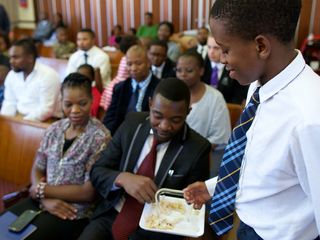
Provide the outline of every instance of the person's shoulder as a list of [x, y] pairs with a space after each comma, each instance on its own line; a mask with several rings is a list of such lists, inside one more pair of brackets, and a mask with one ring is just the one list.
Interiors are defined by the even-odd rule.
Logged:
[[45, 77], [46, 76], [50, 78], [51, 79], [53, 79], [53, 77], [59, 79], [59, 75], [57, 71], [53, 68], [38, 61], [36, 61], [36, 63], [35, 67], [38, 72], [39, 75], [40, 73], [40, 75]]
[[219, 100], [223, 99], [224, 99], [224, 98], [221, 92], [215, 88], [207, 84], [205, 84], [206, 90], [206, 94], [212, 98], [221, 99]]
[[107, 53], [97, 46], [94, 46], [89, 50], [92, 51], [93, 54], [97, 56], [109, 59], [109, 57]]
[[149, 119], [149, 112], [131, 112], [126, 115], [125, 122], [135, 125], [137, 125]]
[[187, 133], [185, 141], [185, 144], [187, 144], [194, 147], [194, 148], [199, 147], [211, 148], [211, 145], [209, 141], [194, 130], [187, 124], [186, 125], [187, 129]]
[[111, 137], [111, 134], [109, 130], [104, 126], [102, 122], [95, 118], [91, 117], [90, 118], [90, 127], [92, 130], [93, 135], [96, 137], [102, 138], [106, 138]]
[[129, 86], [131, 83], [131, 79], [130, 77], [125, 80], [118, 83], [114, 86], [114, 90], [117, 91], [119, 91], [124, 88]]
[[54, 122], [46, 129], [46, 133], [48, 134], [60, 131], [63, 131], [64, 126], [68, 125], [69, 123], [69, 122], [68, 118], [64, 118]]

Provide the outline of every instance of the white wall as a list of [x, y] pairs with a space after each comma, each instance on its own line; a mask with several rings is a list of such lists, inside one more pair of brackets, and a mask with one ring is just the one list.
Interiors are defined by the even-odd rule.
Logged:
[[0, 3], [4, 5], [10, 18], [11, 24], [11, 29], [15, 26], [22, 28], [33, 29], [35, 28], [35, 18], [34, 5], [34, 1], [32, 0], [27, 0], [27, 4], [28, 4], [27, 8], [24, 8], [20, 7], [19, 0], [0, 0]]

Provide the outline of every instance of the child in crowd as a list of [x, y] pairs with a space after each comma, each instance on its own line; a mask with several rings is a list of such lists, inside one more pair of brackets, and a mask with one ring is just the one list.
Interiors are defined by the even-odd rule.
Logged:
[[96, 195], [95, 190], [92, 185], [89, 178], [89, 174], [91, 167], [99, 155], [100, 152], [105, 149], [111, 138], [108, 130], [96, 119], [90, 117], [90, 108], [92, 100], [91, 89], [91, 81], [86, 77], [78, 73], [74, 73], [67, 76], [62, 85], [61, 91], [63, 104], [62, 105], [63, 111], [66, 118], [58, 121], [51, 125], [46, 131], [37, 152], [31, 174], [30, 198], [22, 201], [7, 210], [17, 215], [22, 214], [25, 210], [30, 209], [37, 211], [44, 210], [33, 220], [32, 224], [36, 225], [37, 229], [29, 238], [35, 240], [46, 240], [66, 239], [75, 240], [89, 221], [94, 205], [93, 205]]
[[91, 65], [87, 64], [83, 64], [78, 67], [78, 71], [77, 72], [84, 75], [89, 78], [92, 82], [95, 82], [95, 86], [92, 87], [92, 93], [93, 99], [90, 112], [91, 116], [97, 117], [98, 116], [100, 100], [101, 100], [101, 96], [103, 89], [100, 73], [100, 70], [98, 69], [94, 69]]
[[75, 52], [76, 48], [76, 44], [68, 40], [68, 30], [65, 26], [61, 26], [56, 29], [56, 31], [57, 43], [53, 45], [54, 56], [55, 58], [64, 59], [68, 59], [73, 52]]
[[117, 47], [118, 45], [117, 38], [119, 38], [122, 34], [122, 29], [121, 25], [118, 25], [114, 26], [114, 27], [112, 31], [112, 35], [109, 37], [108, 42], [108, 46], [112, 46]]
[[198, 208], [211, 198], [209, 223], [218, 235], [223, 235], [232, 229], [235, 212], [240, 219], [237, 240], [256, 240], [269, 239], [294, 240], [301, 239], [310, 240], [319, 239], [320, 231], [320, 199], [319, 176], [320, 163], [319, 159], [320, 125], [319, 91], [320, 87], [320, 78], [306, 63], [300, 51], [296, 49], [294, 39], [301, 9], [301, 0], [216, 0], [210, 12], [210, 25], [213, 36], [222, 49], [221, 60], [230, 72], [230, 77], [237, 80], [242, 85], [250, 85], [248, 92], [247, 105], [240, 118], [239, 124], [234, 129], [224, 154], [218, 177], [205, 182], [197, 182], [185, 189], [184, 194], [188, 202]]

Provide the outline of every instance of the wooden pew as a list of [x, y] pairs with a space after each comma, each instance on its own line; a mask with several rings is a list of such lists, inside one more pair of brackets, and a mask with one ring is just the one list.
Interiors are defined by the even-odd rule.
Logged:
[[124, 55], [120, 50], [116, 50], [118, 51], [104, 51], [108, 54], [110, 62], [111, 68], [111, 79], [112, 79], [116, 76], [119, 64], [121, 59]]
[[46, 123], [34, 122], [28, 121], [14, 117], [9, 117], [0, 115], [0, 131], [1, 135], [0, 140], [0, 179], [10, 182], [17, 185], [27, 185], [30, 181], [30, 174], [34, 158], [45, 130], [50, 124]]

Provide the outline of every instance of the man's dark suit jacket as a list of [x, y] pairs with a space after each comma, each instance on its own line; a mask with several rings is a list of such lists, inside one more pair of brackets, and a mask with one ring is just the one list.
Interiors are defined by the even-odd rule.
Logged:
[[[98, 206], [94, 214], [94, 219], [114, 207], [124, 193], [124, 189], [112, 190], [114, 182], [119, 173], [124, 172], [133, 172], [145, 142], [150, 133], [151, 128], [150, 123], [149, 114], [145, 112], [138, 113], [134, 112], [127, 115], [126, 119], [117, 131], [105, 151], [103, 151], [91, 170], [91, 182], [103, 199]], [[172, 139], [164, 156], [154, 181], [159, 188], [164, 188], [183, 189], [188, 185], [196, 181], [203, 181], [209, 178], [209, 157], [211, 146], [209, 142], [185, 124], [181, 131]], [[175, 170], [173, 175], [168, 174], [169, 170]]]
[[[230, 78], [229, 76], [229, 72], [224, 68], [221, 76], [218, 82], [218, 84], [217, 88], [223, 95], [227, 103], [234, 103], [241, 104], [243, 100], [245, 100], [247, 95], [248, 87], [249, 86], [243, 86], [239, 84], [236, 80]], [[210, 82], [212, 70], [210, 59], [209, 61], [208, 56], [205, 61], [205, 70], [204, 74], [202, 78], [202, 81], [210, 85]]]
[[176, 77], [175, 68], [175, 63], [173, 62], [168, 58], [167, 59], [165, 62], [165, 63], [162, 73], [161, 79], [164, 79], [170, 77]]
[[[115, 85], [112, 96], [112, 100], [107, 112], [103, 120], [104, 125], [109, 129], [112, 135], [114, 134], [117, 129], [121, 124], [124, 120], [127, 113], [127, 109], [129, 104], [132, 93], [131, 78], [126, 79], [126, 80]], [[149, 111], [149, 97], [152, 97], [154, 91], [156, 87], [160, 80], [156, 77], [152, 75], [151, 80], [146, 90], [145, 95], [143, 99], [142, 106], [142, 111]]]

